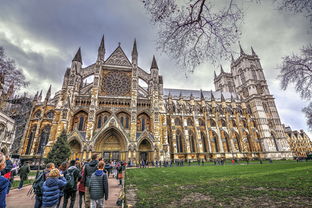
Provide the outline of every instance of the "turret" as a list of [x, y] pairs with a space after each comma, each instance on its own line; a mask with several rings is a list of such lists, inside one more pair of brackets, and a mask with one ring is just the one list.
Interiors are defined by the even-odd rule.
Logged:
[[97, 61], [102, 62], [104, 62], [105, 56], [105, 47], [104, 40], [104, 36], [103, 34], [100, 45], [98, 49], [98, 54]]
[[138, 54], [136, 40], [135, 38], [132, 51], [132, 64], [137, 65], [138, 63]]
[[245, 53], [242, 48], [240, 43], [239, 41], [240, 54], [241, 55], [245, 55]]
[[42, 90], [41, 90], [37, 100], [39, 102], [41, 102], [42, 98]]
[[254, 50], [252, 46], [251, 47], [252, 55], [254, 56], [258, 56], [257, 55]]

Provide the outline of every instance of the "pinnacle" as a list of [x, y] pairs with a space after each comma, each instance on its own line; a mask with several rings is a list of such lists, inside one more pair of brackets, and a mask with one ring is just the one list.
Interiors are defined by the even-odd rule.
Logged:
[[153, 54], [152, 66], [151, 64], [151, 69], [158, 69], [158, 66], [154, 55]]
[[76, 61], [82, 63], [81, 53], [81, 49], [80, 46], [73, 60], [71, 61]]

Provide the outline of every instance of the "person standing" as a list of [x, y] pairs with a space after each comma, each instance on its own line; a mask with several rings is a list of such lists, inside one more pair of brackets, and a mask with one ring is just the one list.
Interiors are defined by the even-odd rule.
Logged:
[[84, 170], [83, 168], [81, 173], [82, 177], [79, 182], [78, 188], [79, 194], [79, 208], [82, 208], [82, 200], [83, 198], [85, 202], [85, 187], [83, 179], [84, 174]]
[[93, 173], [97, 170], [98, 160], [97, 161], [98, 156], [97, 154], [93, 154], [91, 158], [92, 160], [91, 162], [86, 165], [85, 164], [84, 171], [84, 175], [85, 193], [85, 208], [90, 208], [90, 199], [89, 186], [91, 177]]
[[89, 189], [90, 193], [91, 204], [91, 208], [103, 208], [104, 206], [104, 199], [107, 200], [108, 198], [108, 181], [107, 176], [103, 170], [104, 168], [104, 162], [102, 161], [100, 161], [98, 165], [98, 170], [95, 171], [92, 175], [90, 181]]
[[[1, 175], [0, 178], [0, 208], [5, 208], [6, 206], [6, 196], [8, 192], [9, 184], [10, 184], [9, 180]], [[5, 157], [0, 151], [0, 171], [1, 171], [6, 168]]]
[[35, 199], [35, 203], [34, 208], [41, 208], [42, 206], [42, 198], [43, 190], [42, 192], [43, 185], [46, 180], [47, 177], [51, 170], [55, 168], [55, 167], [54, 163], [48, 163], [45, 170], [37, 174], [36, 178], [32, 186], [34, 191], [35, 196], [36, 195]]
[[42, 199], [42, 207], [45, 208], [56, 208], [60, 198], [60, 194], [61, 190], [66, 184], [67, 183], [65, 178], [61, 175], [58, 169], [55, 168], [51, 170], [47, 176], [48, 177], [46, 181], [44, 183], [42, 189], [43, 194]]
[[20, 178], [20, 182], [18, 188], [19, 190], [22, 189], [24, 181], [28, 179], [28, 175], [30, 172], [30, 167], [28, 161], [26, 161], [22, 167], [21, 166], [19, 174]]
[[13, 164], [8, 155], [6, 155], [5, 158], [5, 167], [2, 171], [1, 169], [1, 175], [8, 179], [9, 181], [8, 193], [9, 193], [13, 180], [14, 177], [11, 171], [13, 168]]
[[73, 208], [75, 203], [77, 188], [77, 181], [81, 179], [81, 175], [79, 170], [76, 166], [76, 162], [75, 160], [71, 160], [70, 163], [70, 167], [65, 171], [64, 172], [64, 177], [66, 178], [67, 182], [67, 184], [64, 189], [64, 199], [63, 208], [66, 208], [69, 198], [71, 199], [70, 206], [70, 208]]

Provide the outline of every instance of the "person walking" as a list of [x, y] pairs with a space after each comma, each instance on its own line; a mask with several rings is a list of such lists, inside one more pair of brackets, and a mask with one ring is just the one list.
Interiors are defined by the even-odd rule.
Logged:
[[58, 204], [60, 198], [60, 194], [61, 190], [66, 184], [67, 183], [66, 180], [63, 175], [60, 175], [60, 171], [57, 169], [55, 168], [51, 170], [47, 176], [47, 178], [43, 185], [42, 190], [43, 194], [42, 199], [42, 207], [45, 208], [56, 208]]
[[43, 190], [42, 192], [43, 185], [47, 178], [51, 170], [55, 168], [55, 167], [54, 163], [48, 163], [45, 170], [41, 172], [38, 172], [35, 180], [32, 186], [33, 190], [34, 190], [34, 194], [36, 195], [35, 199], [35, 203], [34, 208], [41, 208], [42, 206], [42, 200]]
[[117, 168], [117, 180], [119, 180], [119, 185], [122, 185], [122, 181], [123, 175], [122, 173], [123, 169], [121, 164], [118, 164], [116, 170]]
[[[6, 196], [8, 192], [9, 184], [10, 183], [9, 180], [1, 175], [0, 178], [0, 208], [5, 208], [6, 206]], [[0, 151], [0, 171], [1, 171], [6, 168], [5, 157]]]
[[98, 156], [97, 154], [93, 154], [91, 158], [92, 160], [91, 162], [86, 165], [85, 164], [84, 171], [84, 175], [85, 193], [85, 208], [90, 208], [90, 199], [89, 186], [91, 177], [93, 173], [97, 170], [98, 160], [97, 161]]
[[82, 177], [79, 182], [78, 188], [79, 194], [79, 208], [82, 208], [82, 198], [83, 198], [85, 202], [85, 186], [83, 178], [84, 174], [84, 169], [82, 169], [81, 173]]
[[104, 199], [107, 200], [108, 198], [108, 181], [107, 176], [103, 170], [104, 168], [104, 162], [102, 161], [100, 161], [98, 165], [98, 170], [95, 171], [92, 175], [90, 181], [89, 189], [90, 193], [91, 204], [91, 208], [103, 208], [104, 206]]
[[28, 179], [28, 175], [30, 172], [30, 167], [28, 161], [26, 161], [22, 167], [20, 169], [19, 174], [20, 178], [20, 182], [18, 188], [18, 190], [22, 189], [24, 181]]
[[72, 208], [74, 207], [75, 199], [76, 199], [77, 185], [78, 181], [81, 179], [81, 175], [79, 170], [76, 166], [76, 162], [75, 160], [71, 160], [70, 163], [70, 167], [65, 171], [64, 172], [64, 177], [66, 178], [67, 182], [66, 186], [64, 188], [64, 199], [63, 208], [66, 208], [67, 206], [68, 200], [71, 199], [70, 206], [68, 207]]

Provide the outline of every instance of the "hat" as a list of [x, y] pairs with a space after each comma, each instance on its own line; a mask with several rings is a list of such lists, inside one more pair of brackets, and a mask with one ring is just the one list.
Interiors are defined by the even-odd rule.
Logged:
[[61, 176], [60, 175], [60, 173], [58, 169], [55, 168], [53, 169], [49, 172], [48, 177], [53, 177], [53, 178]]

